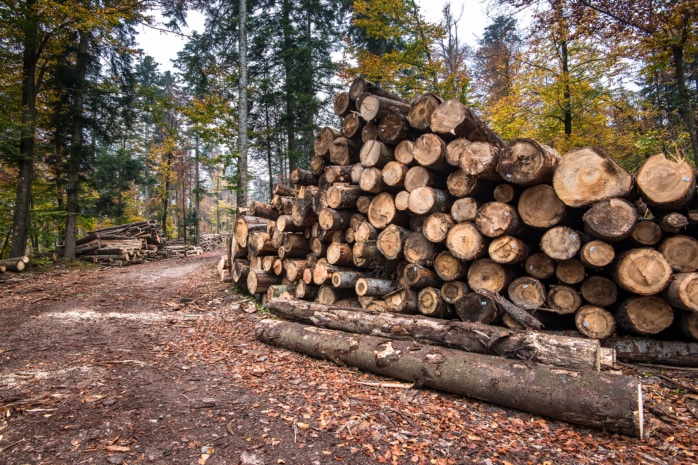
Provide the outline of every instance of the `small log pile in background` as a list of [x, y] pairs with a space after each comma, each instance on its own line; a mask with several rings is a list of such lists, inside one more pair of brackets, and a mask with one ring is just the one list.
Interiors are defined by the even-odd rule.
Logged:
[[29, 256], [23, 256], [21, 257], [16, 257], [5, 259], [0, 259], [0, 273], [11, 272], [20, 272], [24, 271], [27, 265], [30, 261]]
[[167, 241], [163, 247], [161, 252], [159, 252], [163, 257], [170, 258], [178, 258], [201, 255], [204, 251], [202, 247], [196, 246], [192, 244], [188, 244], [182, 239]]
[[[429, 93], [409, 103], [360, 78], [346, 91], [335, 96], [335, 113], [343, 118], [341, 130], [326, 127], [317, 134], [311, 171], [295, 170], [290, 176], [295, 188], [277, 185], [270, 205], [258, 203], [237, 217], [229, 254], [231, 280], [244, 285], [263, 302], [278, 297], [311, 300], [325, 306], [362, 308], [351, 327], [368, 326], [370, 312], [416, 315], [487, 325], [504, 325], [514, 330], [574, 330], [614, 350], [621, 360], [698, 365], [698, 345], [679, 340], [698, 340], [698, 254], [695, 168], [686, 162], [658, 155], [648, 158], [633, 176], [601, 149], [580, 147], [562, 156], [552, 148], [535, 140], [519, 139], [506, 143], [459, 101], [445, 101]], [[640, 335], [643, 339], [610, 338], [618, 333]], [[315, 315], [304, 320], [327, 325], [327, 318]], [[392, 334], [408, 334], [403, 325]], [[603, 351], [596, 350], [597, 368]], [[292, 312], [278, 312], [293, 319]], [[654, 340], [672, 338], [681, 342]]]
[[144, 259], [156, 258], [159, 250], [163, 243], [156, 220], [137, 222], [100, 229], [91, 232], [76, 242], [76, 256], [83, 260], [117, 266], [123, 266], [143, 263]]
[[230, 234], [212, 234], [201, 234], [199, 238], [199, 245], [203, 252], [213, 251], [225, 247], [227, 241], [230, 235]]

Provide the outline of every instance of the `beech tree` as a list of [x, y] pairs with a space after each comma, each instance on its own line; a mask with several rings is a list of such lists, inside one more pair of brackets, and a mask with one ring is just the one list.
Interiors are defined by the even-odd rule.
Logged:
[[698, 91], [698, 86], [694, 89], [692, 97], [688, 84], [690, 80], [696, 81], [690, 75], [688, 63], [694, 61], [698, 45], [698, 4], [693, 0], [664, 1], [634, 0], [609, 1], [605, 0], [573, 0], [572, 4], [581, 9], [596, 12], [599, 16], [599, 22], [616, 40], [623, 39], [629, 40], [634, 46], [632, 49], [636, 58], [640, 51], [648, 67], [670, 69], [677, 91], [678, 109], [690, 142], [691, 158], [695, 164], [698, 153], [698, 140], [693, 99]]
[[508, 77], [509, 85], [497, 89], [503, 97], [493, 99], [483, 110], [494, 126], [506, 138], [529, 137], [541, 140], [564, 152], [575, 146], [588, 145], [615, 147], [619, 158], [628, 158], [635, 152], [634, 141], [618, 131], [629, 128], [615, 123], [621, 117], [614, 92], [611, 87], [620, 69], [621, 49], [607, 41], [601, 40], [598, 28], [594, 27], [597, 14], [574, 9], [566, 0], [552, 0], [543, 2], [506, 2], [522, 6], [530, 6], [535, 13], [525, 45], [517, 56], [519, 65], [514, 78]]

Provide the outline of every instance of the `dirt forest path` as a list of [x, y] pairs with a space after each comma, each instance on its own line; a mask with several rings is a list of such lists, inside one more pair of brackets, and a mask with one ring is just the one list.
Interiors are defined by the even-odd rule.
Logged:
[[[254, 339], [254, 324], [267, 315], [216, 279], [217, 252], [198, 257], [154, 262], [134, 267], [81, 270], [57, 270], [41, 274], [5, 275], [0, 282], [0, 463], [9, 465], [32, 464], [302, 464], [463, 464], [472, 463], [501, 464], [664, 463], [695, 463], [698, 449], [688, 409], [672, 411], [648, 442], [581, 428], [381, 378], [261, 344]], [[671, 396], [671, 388], [658, 386], [664, 396]]]

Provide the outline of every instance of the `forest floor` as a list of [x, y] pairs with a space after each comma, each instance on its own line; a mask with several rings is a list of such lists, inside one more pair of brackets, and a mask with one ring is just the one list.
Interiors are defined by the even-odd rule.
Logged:
[[60, 266], [40, 272], [0, 275], [0, 464], [227, 464], [231, 465], [318, 464], [586, 464], [617, 463], [683, 464], [698, 463], [698, 371], [625, 366], [623, 371], [641, 377], [652, 434], [645, 441], [579, 427], [432, 390], [415, 387], [262, 344], [253, 336], [256, 322], [268, 316], [217, 278], [215, 267], [219, 254], [214, 251], [199, 257], [154, 262], [126, 268], [74, 269]]

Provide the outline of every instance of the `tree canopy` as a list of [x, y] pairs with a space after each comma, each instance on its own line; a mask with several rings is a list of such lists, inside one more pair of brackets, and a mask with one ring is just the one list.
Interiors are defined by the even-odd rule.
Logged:
[[[698, 150], [695, 109], [698, 104], [698, 5], [695, 1], [597, 0], [492, 0], [492, 19], [476, 42], [465, 43], [464, 10], [446, 3], [440, 21], [428, 20], [417, 0], [300, 0], [214, 0], [209, 2], [162, 0], [11, 0], [0, 5], [0, 101], [4, 108], [0, 122], [0, 250], [0, 256], [39, 253], [62, 244], [68, 258], [78, 235], [94, 226], [157, 218], [169, 237], [198, 237], [198, 231], [226, 231], [236, 209], [254, 200], [270, 201], [275, 183], [288, 184], [291, 170], [310, 166], [316, 132], [323, 126], [339, 127], [341, 121], [331, 110], [333, 95], [360, 75], [408, 99], [430, 92], [446, 99], [457, 99], [473, 109], [504, 139], [533, 138], [562, 152], [581, 146], [599, 145], [627, 166], [635, 166], [648, 156], [662, 152], [694, 161]], [[190, 10], [199, 10], [205, 17], [205, 29], [190, 34], [171, 71], [137, 48], [136, 25], [154, 22], [150, 13], [158, 11], [167, 19], [159, 27], [180, 31]]]

